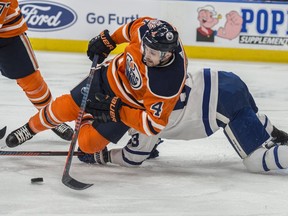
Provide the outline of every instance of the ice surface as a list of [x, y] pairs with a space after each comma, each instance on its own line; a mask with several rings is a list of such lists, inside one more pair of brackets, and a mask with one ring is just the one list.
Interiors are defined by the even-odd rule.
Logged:
[[[83, 164], [74, 156], [70, 174], [78, 180], [95, 185], [84, 191], [73, 191], [62, 184], [61, 179], [66, 158], [62, 156], [48, 157], [16, 157], [0, 156], [0, 215], [97, 215], [142, 216], [146, 215], [171, 216], [250, 216], [268, 215], [283, 216], [288, 215], [288, 195], [287, 170], [276, 171], [265, 174], [252, 174], [247, 171], [239, 158], [220, 130], [210, 137], [205, 139], [189, 141], [177, 141], [167, 140], [159, 146], [160, 154], [159, 158], [145, 162], [140, 168], [127, 168], [114, 165], [100, 166]], [[201, 60], [189, 60], [189, 70], [196, 68], [206, 67], [235, 72], [247, 83], [261, 111], [268, 115], [274, 124], [284, 130], [288, 131], [288, 64], [259, 63], [251, 62], [236, 62]], [[41, 71], [55, 97], [68, 92], [89, 73], [91, 63], [84, 54], [59, 53], [51, 52], [36, 52]], [[13, 80], [0, 77], [0, 127], [6, 125], [8, 133], [27, 122], [30, 116], [36, 112], [23, 93]], [[12, 150], [37, 150], [64, 151], [69, 149], [70, 142], [62, 141], [50, 131], [45, 131], [23, 145]], [[38, 184], [30, 184], [30, 178], [43, 177], [45, 182]], [[128, 137], [124, 137], [118, 145], [110, 144], [110, 148], [120, 147], [126, 144]], [[0, 146], [3, 150], [9, 150], [2, 138]], [[74, 127], [74, 123], [69, 124]]]

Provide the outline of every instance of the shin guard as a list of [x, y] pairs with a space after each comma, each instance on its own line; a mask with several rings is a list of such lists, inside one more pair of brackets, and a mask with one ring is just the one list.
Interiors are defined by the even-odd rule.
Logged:
[[244, 158], [266, 142], [270, 137], [266, 130], [266, 129], [260, 121], [255, 113], [251, 108], [247, 107], [240, 110], [234, 119], [231, 120], [224, 128], [224, 132], [229, 141], [232, 145], [235, 150], [241, 158]]

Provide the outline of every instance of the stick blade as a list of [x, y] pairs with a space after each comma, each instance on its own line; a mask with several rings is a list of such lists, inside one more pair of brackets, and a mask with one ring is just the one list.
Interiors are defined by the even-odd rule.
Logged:
[[0, 130], [0, 139], [1, 139], [5, 136], [7, 127], [6, 126]]
[[68, 187], [75, 190], [83, 190], [88, 188], [92, 186], [94, 184], [88, 184], [78, 181], [70, 176], [71, 175], [66, 175], [62, 177], [62, 183]]

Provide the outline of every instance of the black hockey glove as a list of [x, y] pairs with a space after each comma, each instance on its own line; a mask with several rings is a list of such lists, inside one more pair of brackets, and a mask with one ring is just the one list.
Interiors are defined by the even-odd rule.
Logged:
[[110, 161], [109, 156], [109, 152], [106, 146], [102, 151], [94, 153], [95, 154], [84, 153], [78, 146], [78, 150], [79, 152], [83, 152], [83, 154], [79, 155], [78, 154], [78, 159], [83, 162], [85, 163], [94, 164], [101, 164], [103, 165]]
[[117, 97], [111, 97], [107, 95], [104, 95], [100, 93], [95, 93], [96, 102], [93, 102], [87, 101], [87, 106], [86, 111], [93, 115], [95, 121], [99, 123], [115, 122], [119, 122], [120, 120], [120, 116], [119, 111], [122, 106], [122, 100]]
[[115, 49], [116, 48], [116, 44], [112, 39], [110, 35], [108, 30], [105, 30], [102, 32], [97, 36], [90, 40], [88, 46], [87, 55], [92, 62], [95, 54], [98, 54], [99, 56], [98, 64], [99, 63], [101, 63], [107, 58], [111, 51]]

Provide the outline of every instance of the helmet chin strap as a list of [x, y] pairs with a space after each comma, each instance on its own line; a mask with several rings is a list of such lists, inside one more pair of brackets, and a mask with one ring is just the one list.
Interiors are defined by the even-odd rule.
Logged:
[[160, 64], [162, 64], [165, 56], [166, 52], [161, 52], [160, 50]]
[[173, 52], [172, 54], [169, 58], [165, 59], [164, 60], [165, 54], [168, 52], [161, 52], [160, 63], [156, 66], [165, 66], [174, 60], [175, 56]]

